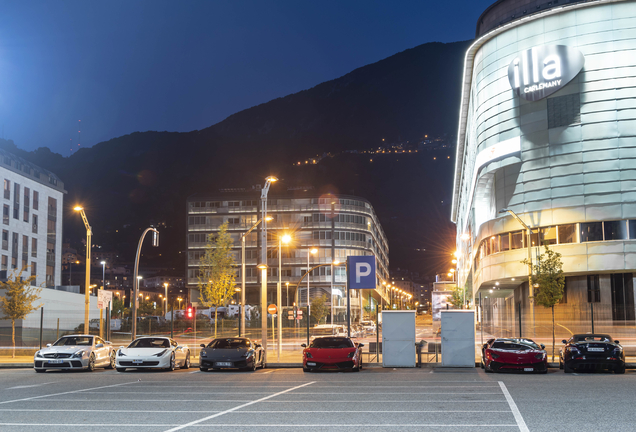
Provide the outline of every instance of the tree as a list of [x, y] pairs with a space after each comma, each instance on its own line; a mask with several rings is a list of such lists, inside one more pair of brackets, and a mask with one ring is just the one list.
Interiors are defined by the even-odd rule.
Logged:
[[235, 281], [236, 277], [234, 256], [232, 254], [233, 241], [230, 235], [227, 231], [228, 227], [228, 222], [224, 222], [220, 227], [218, 235], [209, 234], [204, 256], [200, 260], [199, 266], [198, 287], [200, 294], [201, 303], [206, 307], [215, 306], [214, 337], [216, 338], [217, 333], [218, 307], [226, 306], [228, 301], [235, 293]]
[[321, 297], [314, 298], [311, 303], [311, 316], [315, 318], [318, 325], [324, 316], [326, 318], [327, 313], [329, 309], [326, 303], [326, 299], [327, 301], [326, 295], [323, 294]]
[[129, 311], [129, 309], [124, 305], [124, 301], [120, 298], [116, 296], [117, 297], [114, 297], [112, 301], [111, 312], [111, 318], [121, 318], [125, 315], [128, 315]]
[[28, 266], [23, 266], [20, 272], [13, 271], [6, 282], [0, 282], [0, 289], [5, 289], [5, 295], [0, 297], [0, 310], [2, 313], [2, 319], [10, 319], [12, 324], [12, 340], [13, 350], [12, 357], [15, 358], [15, 320], [24, 319], [30, 313], [40, 308], [41, 304], [37, 306], [33, 306], [34, 302], [40, 299], [39, 295], [41, 291], [41, 287], [37, 287], [30, 285], [37, 277], [34, 275], [24, 279], [20, 276], [28, 269]]
[[[555, 326], [554, 305], [558, 303], [563, 298], [565, 282], [565, 278], [562, 268], [561, 254], [553, 251], [549, 248], [547, 242], [544, 242], [545, 253], [541, 254], [537, 264], [533, 265], [533, 269], [535, 274], [533, 280], [538, 286], [533, 297], [534, 301], [539, 305], [552, 309], [552, 334], [553, 338], [552, 351], [552, 362], [554, 362], [555, 342]], [[527, 265], [532, 264], [526, 259], [521, 262]]]
[[455, 286], [452, 290], [451, 296], [449, 297], [448, 301], [452, 304], [455, 309], [463, 309], [464, 300], [466, 297], [466, 290], [459, 286]]

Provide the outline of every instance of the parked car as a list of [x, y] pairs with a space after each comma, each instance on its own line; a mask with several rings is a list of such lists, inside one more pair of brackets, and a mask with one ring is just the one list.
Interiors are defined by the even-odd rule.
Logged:
[[623, 349], [618, 340], [613, 340], [611, 336], [603, 334], [575, 334], [568, 340], [561, 341], [566, 345], [560, 351], [560, 367], [565, 373], [569, 373], [579, 370], [602, 370], [607, 369], [612, 370], [617, 374], [625, 374], [625, 357]]
[[136, 339], [126, 347], [121, 347], [117, 350], [116, 357], [116, 368], [118, 372], [123, 372], [128, 368], [140, 368], [144, 369], [149, 368], [174, 370], [178, 367], [185, 369], [190, 368], [190, 351], [188, 347], [184, 346], [179, 346], [176, 341], [166, 337], [141, 337]]
[[323, 324], [321, 325], [316, 325], [311, 329], [311, 333], [312, 337], [331, 336], [346, 336], [347, 331], [346, 327], [342, 325]]
[[39, 373], [44, 372], [50, 369], [74, 370], [81, 369], [92, 371], [97, 367], [102, 367], [112, 369], [115, 365], [115, 352], [110, 342], [104, 341], [100, 338], [96, 336], [78, 334], [74, 335], [63, 336], [54, 343], [36, 352], [34, 356], [34, 370]]
[[310, 345], [302, 344], [303, 349], [303, 371], [308, 372], [318, 370], [348, 370], [359, 371], [362, 367], [362, 348], [364, 344], [354, 342], [351, 338], [345, 337], [318, 337], [312, 340]]
[[247, 338], [218, 338], [211, 341], [208, 345], [203, 344], [199, 345], [203, 348], [200, 352], [199, 362], [201, 371], [215, 370], [227, 368], [235, 368], [254, 371], [259, 367], [265, 368], [263, 347], [259, 344], [254, 342]]
[[501, 338], [497, 339], [491, 339], [482, 346], [482, 354], [481, 367], [487, 372], [495, 372], [507, 370], [514, 371], [547, 373], [547, 355], [544, 344], [539, 345], [530, 339], [520, 338]]

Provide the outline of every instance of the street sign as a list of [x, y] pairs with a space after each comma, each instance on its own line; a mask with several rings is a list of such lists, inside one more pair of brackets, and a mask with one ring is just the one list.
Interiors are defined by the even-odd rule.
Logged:
[[101, 289], [102, 290], [98, 290], [98, 305], [97, 305], [99, 309], [105, 309], [109, 306], [112, 301], [112, 292]]
[[348, 256], [348, 269], [349, 289], [376, 289], [376, 267], [375, 256]]
[[297, 313], [296, 319], [300, 320], [301, 319], [302, 319], [303, 312], [301, 311], [303, 310], [298, 310]]
[[275, 304], [270, 304], [267, 309], [268, 313], [272, 315], [277, 313], [277, 308]]

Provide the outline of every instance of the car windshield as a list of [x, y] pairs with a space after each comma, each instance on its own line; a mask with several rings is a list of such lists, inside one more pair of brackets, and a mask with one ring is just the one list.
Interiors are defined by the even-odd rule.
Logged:
[[62, 337], [52, 345], [56, 346], [92, 346], [93, 338], [88, 336], [72, 336], [68, 337]]
[[127, 348], [170, 348], [170, 343], [168, 339], [162, 338], [141, 338], [132, 342]]
[[243, 339], [215, 339], [207, 346], [215, 349], [229, 349], [246, 348], [250, 346], [250, 341]]
[[310, 348], [350, 348], [355, 346], [350, 339], [346, 338], [315, 338], [310, 345]]
[[611, 343], [613, 342], [612, 338], [608, 335], [574, 335], [573, 338], [574, 342], [607, 342]]
[[537, 344], [530, 340], [520, 339], [515, 339], [513, 340], [498, 340], [493, 343], [492, 347], [493, 349], [516, 350], [536, 350], [541, 349]]

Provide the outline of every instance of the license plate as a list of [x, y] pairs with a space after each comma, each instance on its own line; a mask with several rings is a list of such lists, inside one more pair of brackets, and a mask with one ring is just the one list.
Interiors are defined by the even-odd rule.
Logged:
[[232, 363], [230, 362], [216, 362], [215, 365], [219, 367], [231, 367], [232, 365]]
[[590, 347], [589, 346], [588, 351], [593, 352], [604, 352], [604, 348]]
[[132, 363], [135, 364], [142, 364], [143, 362], [143, 360], [132, 360]]
[[529, 372], [531, 372], [535, 369], [531, 368], [524, 368], [524, 371]]
[[63, 363], [63, 360], [57, 359], [55, 360], [48, 360], [48, 363], [51, 364], [59, 364]]
[[307, 366], [316, 366], [316, 363], [312, 362], [307, 362], [307, 364], [306, 362]]

